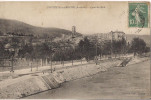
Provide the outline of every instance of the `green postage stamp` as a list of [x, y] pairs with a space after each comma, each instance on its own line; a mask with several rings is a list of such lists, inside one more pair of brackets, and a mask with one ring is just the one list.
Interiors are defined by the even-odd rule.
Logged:
[[146, 3], [129, 3], [129, 27], [133, 27], [146, 28], [149, 26], [148, 23], [149, 22], [148, 17], [149, 17], [148, 14], [148, 4]]

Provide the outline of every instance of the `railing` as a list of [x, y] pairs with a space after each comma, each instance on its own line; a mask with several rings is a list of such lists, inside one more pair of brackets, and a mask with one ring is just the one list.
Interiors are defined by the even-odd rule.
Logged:
[[[39, 67], [48, 66], [49, 66], [50, 69], [60, 68], [68, 66], [82, 65], [83, 64], [90, 63], [88, 62], [84, 59], [78, 60], [73, 60], [73, 62], [72, 64], [72, 60], [68, 61], [52, 61], [52, 62], [45, 59], [45, 60], [40, 59], [28, 60], [24, 58], [23, 59], [19, 58], [15, 59], [0, 59], [0, 72], [7, 71], [12, 71], [20, 69], [31, 69], [32, 72], [33, 68], [36, 68], [38, 71]], [[90, 62], [97, 63], [96, 61], [103, 60], [111, 59], [111, 56], [110, 55], [106, 55], [106, 56], [99, 57], [99, 55], [97, 60], [95, 59], [90, 61]], [[128, 54], [126, 55], [122, 55], [114, 56], [113, 54], [112, 58], [117, 58], [121, 57], [120, 58], [124, 57], [133, 56], [132, 54]]]
[[10, 71], [11, 71], [12, 65], [13, 67], [13, 63], [12, 59], [0, 58], [0, 71], [5, 71], [6, 69]]

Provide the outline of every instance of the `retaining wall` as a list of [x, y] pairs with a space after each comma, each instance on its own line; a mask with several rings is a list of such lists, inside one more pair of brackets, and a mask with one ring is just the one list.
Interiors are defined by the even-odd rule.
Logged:
[[28, 75], [20, 77], [15, 79], [11, 79], [5, 80], [1, 82], [0, 83], [0, 97], [1, 99], [14, 98], [19, 98], [27, 96], [33, 94], [37, 93], [51, 89], [59, 87], [64, 81], [69, 81], [84, 77], [93, 75], [101, 71], [106, 71], [108, 68], [116, 66], [120, 64], [122, 62], [119, 60], [110, 60], [110, 61], [99, 63], [101, 64], [96, 65], [92, 64], [82, 65], [75, 67], [64, 69], [58, 70], [53, 73], [52, 74], [48, 72], [48, 73], [43, 74], [41, 73], [37, 75]]
[[47, 73], [48, 74], [44, 74], [39, 76], [31, 76], [29, 75], [15, 79], [6, 80], [2, 82], [0, 82], [0, 99], [15, 98], [19, 98], [27, 96], [33, 94], [37, 93], [51, 89], [59, 87], [61, 83], [65, 82], [64, 81], [63, 77], [61, 77], [59, 73], [55, 73], [51, 74]]
[[120, 64], [122, 62], [119, 60], [111, 60], [108, 62], [103, 62], [97, 65], [92, 64], [82, 65], [84, 66], [79, 66], [75, 68], [71, 68], [58, 71], [56, 72], [62, 73], [63, 78], [64, 76], [65, 81], [75, 80], [76, 79], [84, 77], [89, 76], [96, 74], [101, 71], [106, 71], [108, 68], [116, 66]]

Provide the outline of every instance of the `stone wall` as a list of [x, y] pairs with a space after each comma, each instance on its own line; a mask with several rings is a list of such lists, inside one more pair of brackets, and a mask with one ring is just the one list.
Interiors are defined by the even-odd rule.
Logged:
[[18, 78], [5, 80], [0, 82], [0, 98], [2, 99], [6, 98], [5, 99], [11, 98], [12, 99], [16, 98], [20, 98], [31, 95], [37, 93], [52, 89], [59, 87], [63, 82], [68, 81], [69, 81], [85, 77], [93, 75], [99, 73], [97, 72], [106, 71], [108, 68], [113, 67], [119, 65], [121, 62], [121, 60], [114, 59], [114, 60], [105, 61], [100, 63], [101, 64], [95, 65], [94, 63], [92, 64], [86, 64], [75, 67], [71, 67], [64, 69], [58, 70], [52, 73], [48, 72], [47, 72], [43, 74], [42, 73], [22, 76]]

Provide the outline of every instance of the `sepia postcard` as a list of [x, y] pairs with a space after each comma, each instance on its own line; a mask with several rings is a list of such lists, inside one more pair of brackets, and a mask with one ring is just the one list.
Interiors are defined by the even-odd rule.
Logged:
[[0, 99], [151, 99], [150, 58], [150, 2], [146, 1], [71, 1], [15, 1], [1, 1], [0, 4]]

